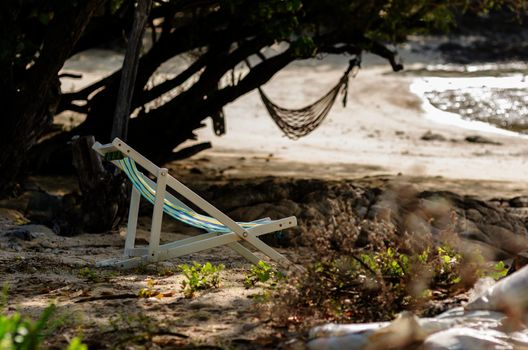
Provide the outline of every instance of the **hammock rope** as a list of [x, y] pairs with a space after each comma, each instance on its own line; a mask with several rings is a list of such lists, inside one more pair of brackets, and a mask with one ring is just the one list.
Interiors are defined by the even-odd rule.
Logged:
[[360, 59], [357, 57], [350, 61], [347, 69], [338, 83], [325, 95], [310, 105], [300, 109], [289, 109], [283, 108], [273, 103], [259, 86], [258, 90], [262, 101], [272, 119], [288, 138], [295, 140], [307, 135], [318, 127], [323, 121], [329, 113], [340, 92], [343, 94], [343, 106], [346, 106], [347, 100], [349, 76], [353, 70], [352, 77], [355, 77], [360, 66]]

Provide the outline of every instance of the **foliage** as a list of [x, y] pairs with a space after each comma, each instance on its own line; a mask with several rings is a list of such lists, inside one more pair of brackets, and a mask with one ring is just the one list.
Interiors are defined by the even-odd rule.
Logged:
[[18, 349], [22, 350], [37, 349], [42, 341], [42, 332], [54, 309], [54, 306], [50, 306], [44, 310], [38, 321], [34, 322], [29, 319], [23, 318], [18, 312], [10, 316], [4, 315], [0, 315], [0, 349], [5, 350]]
[[244, 283], [245, 287], [248, 288], [254, 287], [258, 283], [266, 283], [272, 287], [276, 286], [278, 282], [282, 281], [285, 277], [283, 273], [275, 269], [265, 262], [260, 260], [257, 265], [253, 265], [250, 270], [249, 274], [245, 276]]
[[148, 278], [146, 281], [146, 287], [141, 289], [140, 290], [138, 294], [139, 297], [144, 298], [148, 298], [153, 297], [159, 294], [159, 292], [154, 289], [155, 283], [154, 279]]
[[198, 291], [213, 288], [218, 288], [220, 283], [220, 272], [226, 267], [222, 264], [214, 265], [208, 262], [202, 265], [194, 261], [192, 265], [185, 264], [179, 265], [179, 269], [181, 270], [185, 278], [182, 282], [182, 290], [186, 298], [191, 298]]
[[141, 289], [138, 293], [139, 298], [149, 298], [154, 297], [158, 299], [161, 299], [165, 297], [169, 297], [174, 295], [175, 293], [174, 291], [170, 291], [162, 292], [159, 290], [155, 288], [156, 282], [155, 280], [151, 278], [147, 278], [146, 283], [146, 287]]
[[[18, 312], [13, 313], [12, 315], [0, 314], [0, 350], [31, 350], [38, 349], [44, 340], [45, 330], [50, 327], [50, 318], [55, 311], [55, 307], [52, 303], [42, 313], [37, 321], [35, 321], [23, 316]], [[68, 345], [67, 350], [87, 350], [87, 346], [81, 342], [80, 338], [76, 337]]]
[[387, 320], [404, 310], [411, 310], [419, 313], [426, 310], [430, 301], [446, 299], [470, 288], [479, 277], [499, 278], [505, 276], [507, 270], [503, 261], [491, 266], [474, 257], [465, 256], [448, 245], [434, 248], [428, 248], [420, 252], [407, 254], [391, 247], [379, 252], [364, 252], [355, 256], [344, 256], [312, 264], [305, 275], [299, 278], [295, 286], [289, 289], [280, 299], [286, 300], [287, 308], [294, 316], [288, 316], [295, 319], [311, 316], [333, 320], [352, 319], [356, 322]]
[[82, 343], [81, 339], [78, 337], [74, 337], [76, 338], [73, 338], [68, 346], [67, 350], [88, 350], [88, 346], [87, 345]]
[[491, 270], [483, 275], [486, 275], [494, 279], [494, 280], [498, 280], [505, 277], [508, 273], [509, 269], [505, 264], [503, 261], [500, 261], [493, 265], [494, 266], [490, 269]]
[[101, 283], [108, 282], [117, 276], [117, 271], [111, 271], [98, 269], [94, 269], [89, 267], [82, 267], [77, 272], [77, 276], [84, 279], [89, 282], [94, 283]]
[[78, 273], [79, 277], [81, 277], [86, 279], [89, 281], [93, 282], [97, 282], [101, 281], [99, 276], [96, 271], [93, 270], [88, 267], [84, 267], [80, 269], [79, 269]]

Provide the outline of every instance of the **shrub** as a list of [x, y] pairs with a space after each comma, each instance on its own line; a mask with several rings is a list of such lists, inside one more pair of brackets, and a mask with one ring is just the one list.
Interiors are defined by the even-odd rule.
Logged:
[[250, 270], [249, 275], [245, 276], [244, 283], [245, 287], [248, 288], [254, 287], [258, 283], [267, 283], [271, 287], [277, 286], [277, 283], [285, 278], [284, 274], [270, 266], [270, 265], [263, 261], [259, 261], [258, 265], [253, 265]]
[[427, 248], [418, 253], [403, 253], [395, 248], [387, 248], [378, 252], [365, 252], [328, 259], [309, 265], [306, 274], [297, 277], [296, 282], [284, 286], [285, 292], [276, 299], [279, 304], [275, 309], [284, 311], [290, 320], [296, 320], [300, 323], [306, 323], [308, 318], [320, 318], [328, 320], [354, 320], [354, 322], [366, 322], [392, 319], [398, 313], [404, 310], [409, 310], [421, 313], [432, 305], [428, 302], [448, 299], [471, 287], [479, 277], [487, 276], [498, 278], [505, 275], [507, 270], [504, 263], [488, 264], [473, 257], [465, 256], [448, 246], [433, 247]]
[[226, 267], [222, 264], [216, 265], [216, 266], [208, 262], [202, 265], [194, 261], [192, 265], [184, 264], [178, 266], [186, 278], [182, 282], [182, 290], [186, 298], [190, 298], [193, 297], [194, 293], [200, 290], [204, 290], [212, 288], [218, 288], [220, 281], [220, 272]]

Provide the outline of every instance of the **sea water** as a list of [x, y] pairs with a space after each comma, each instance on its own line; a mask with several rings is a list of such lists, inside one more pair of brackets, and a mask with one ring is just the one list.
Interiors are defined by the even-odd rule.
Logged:
[[422, 104], [426, 117], [436, 122], [453, 125], [473, 130], [485, 131], [526, 137], [528, 133], [528, 77], [526, 73], [526, 65], [518, 64], [498, 67], [488, 65], [477, 66], [437, 66], [429, 69], [430, 77], [423, 73], [419, 77], [415, 78], [410, 87], [411, 91], [422, 98]]

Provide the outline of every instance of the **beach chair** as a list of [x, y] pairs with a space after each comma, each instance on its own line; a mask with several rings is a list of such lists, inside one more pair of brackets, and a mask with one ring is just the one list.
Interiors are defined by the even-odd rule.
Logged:
[[[236, 222], [169, 174], [167, 168], [160, 168], [118, 138], [109, 144], [94, 143], [93, 149], [107, 160], [112, 162], [126, 174], [132, 183], [132, 190], [123, 258], [106, 260], [97, 262], [97, 266], [112, 266], [124, 268], [130, 268], [147, 263], [156, 262], [186, 255], [220, 246], [227, 246], [255, 265], [261, 260], [250, 250], [239, 242], [245, 242], [284, 267], [289, 267], [292, 263], [277, 251], [259, 239], [259, 236], [297, 226], [297, 219], [293, 216], [277, 220], [266, 218], [250, 222]], [[162, 217], [164, 213], [184, 223], [206, 231], [200, 235], [160, 245]], [[136, 247], [135, 242], [139, 205], [142, 197], [154, 205], [148, 246]], [[210, 216], [200, 214], [168, 192], [171, 189]], [[155, 182], [139, 170], [136, 163], [155, 177]]]

